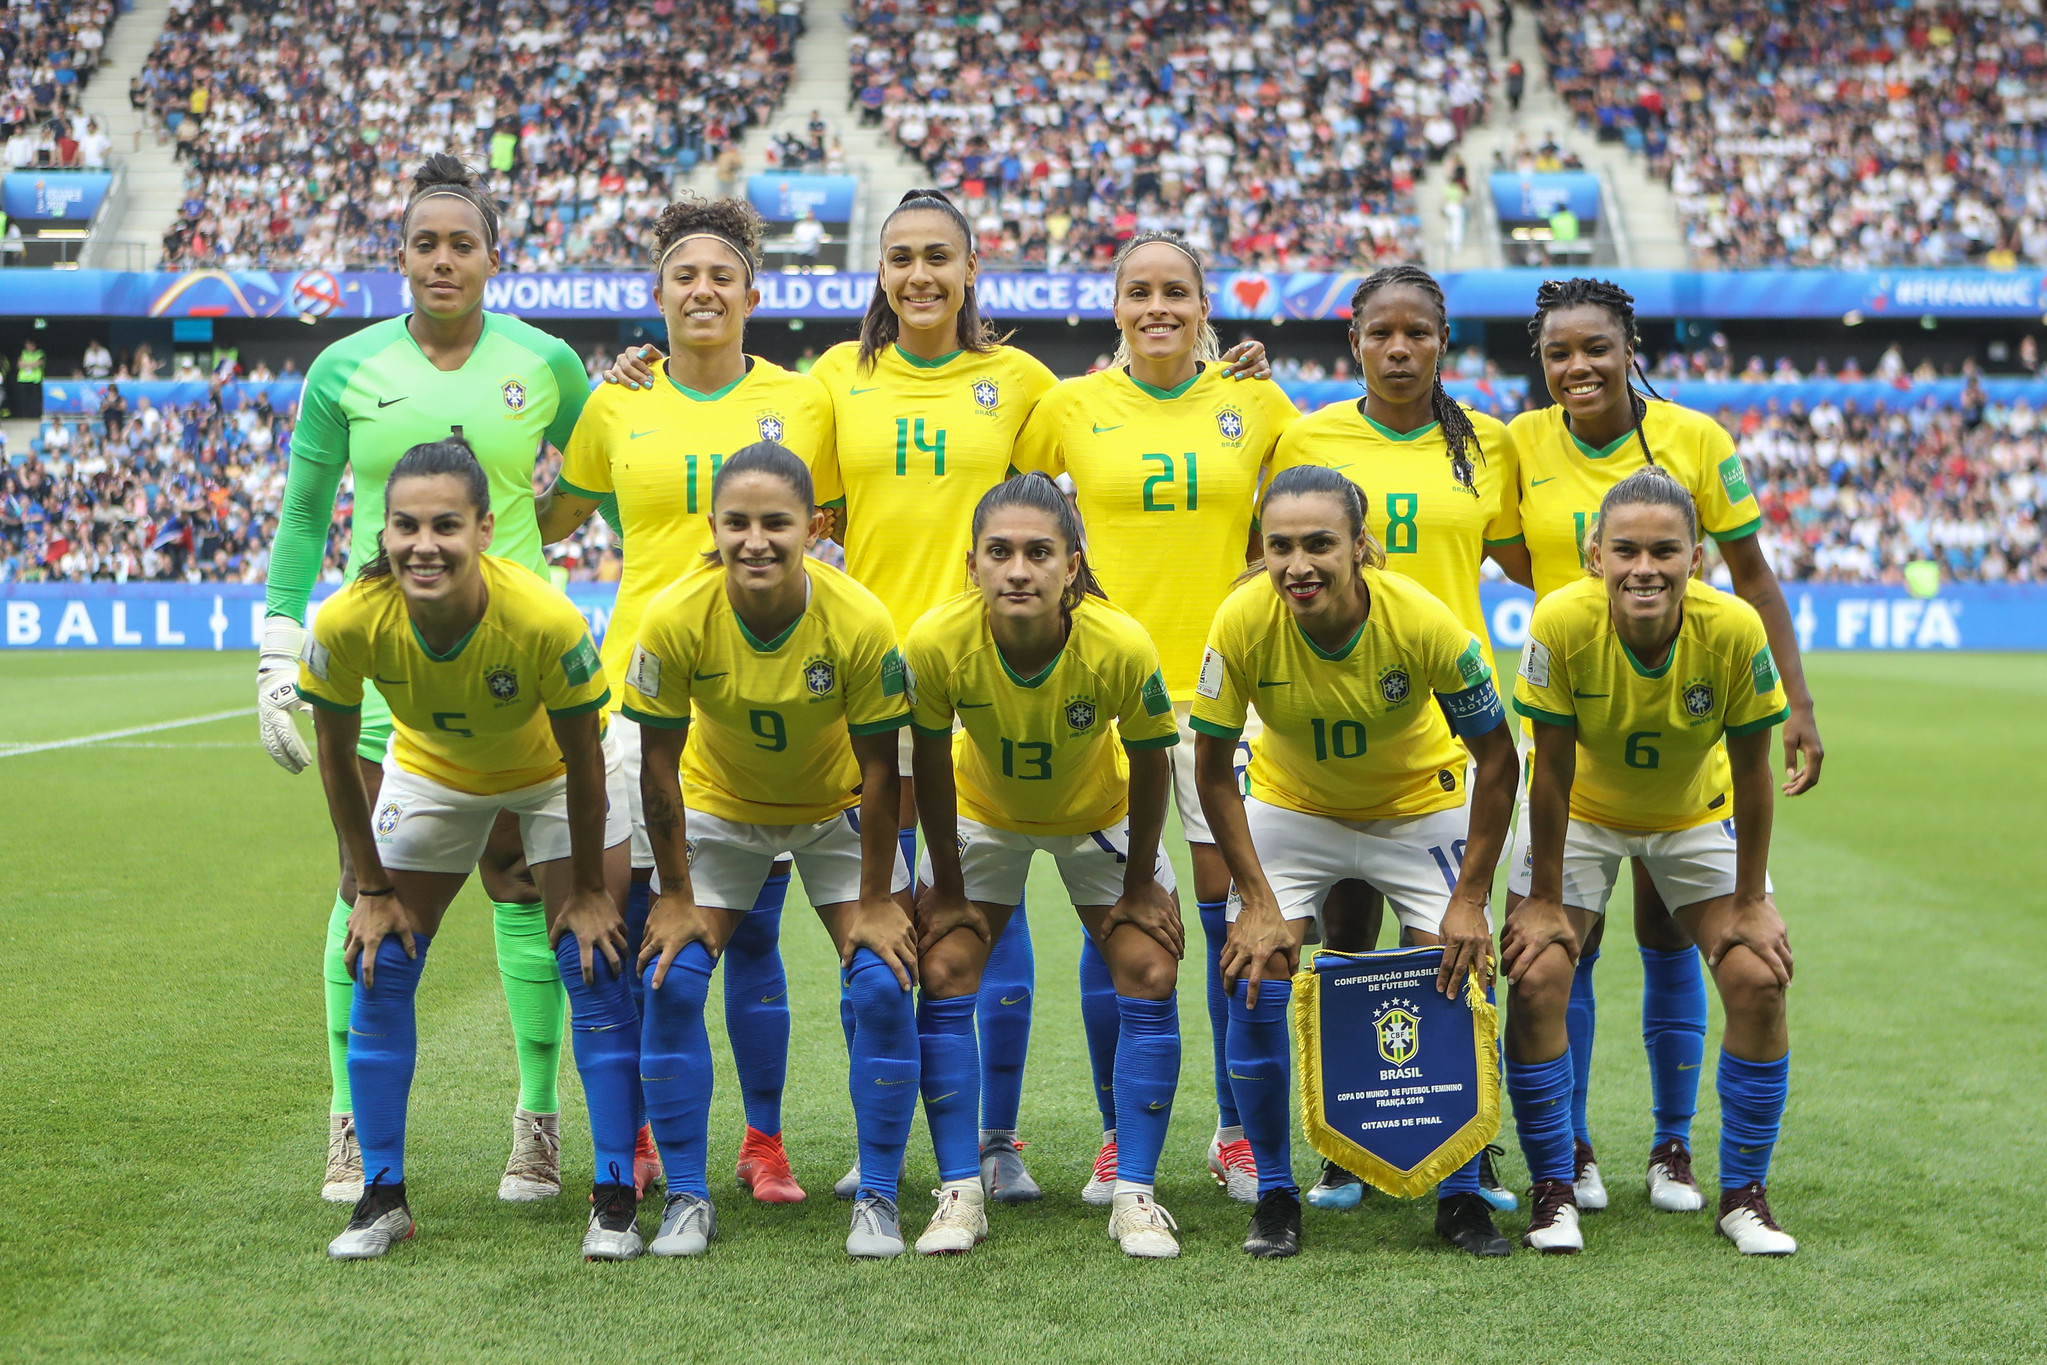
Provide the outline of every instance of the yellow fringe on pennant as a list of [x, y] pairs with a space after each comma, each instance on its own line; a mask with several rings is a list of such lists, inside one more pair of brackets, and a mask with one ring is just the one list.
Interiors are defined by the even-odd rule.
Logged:
[[[1500, 1081], [1497, 1046], [1498, 1013], [1471, 973], [1466, 976], [1464, 996], [1471, 1013], [1479, 1100], [1475, 1117], [1450, 1135], [1425, 1159], [1407, 1171], [1395, 1167], [1328, 1124], [1323, 1107], [1319, 985], [1321, 975], [1310, 966], [1295, 973], [1292, 984], [1292, 1010], [1303, 1129], [1309, 1143], [1319, 1154], [1386, 1193], [1410, 1199], [1432, 1192], [1443, 1180], [1474, 1158], [1497, 1136], [1500, 1126]], [[1320, 952], [1312, 959], [1335, 958], [1354, 963], [1381, 962], [1410, 953], [1436, 951], [1426, 948], [1359, 954]]]

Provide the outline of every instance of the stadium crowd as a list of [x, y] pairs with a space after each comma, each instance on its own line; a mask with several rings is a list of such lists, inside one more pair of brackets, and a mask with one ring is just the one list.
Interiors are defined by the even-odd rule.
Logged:
[[524, 270], [645, 263], [638, 232], [668, 201], [677, 171], [726, 150], [748, 126], [769, 117], [789, 81], [797, 23], [771, 0], [655, 0], [641, 4], [478, 0], [472, 4], [318, 1], [288, 7], [257, 0], [171, 0], [170, 18], [133, 91], [171, 137], [187, 167], [187, 195], [163, 248], [168, 268], [369, 268], [389, 264], [409, 173], [425, 152], [447, 149], [484, 168], [507, 209], [502, 244], [507, 267]]
[[849, 89], [863, 119], [886, 129], [968, 208], [984, 261], [1072, 268], [1100, 266], [1134, 232], [1161, 227], [1183, 231], [1219, 263], [1287, 269], [1363, 268], [1421, 253], [1413, 183], [1484, 115], [1490, 96], [1486, 10], [1474, 0], [1276, 5], [1269, 0], [1216, 0], [1201, 6], [1149, 0], [1107, 7], [1066, 0], [855, 1]]
[[1673, 190], [1694, 262], [1700, 268], [1954, 266], [2047, 265], [2047, 24], [2037, 6], [2014, 0], [1938, 0], [1913, 6], [1858, 0], [1823, 6], [1767, 7], [1711, 0], [1674, 7], [1638, 6], [1630, 0], [1547, 0], [1538, 22], [1552, 81], [1586, 124], [1642, 150]]
[[82, 116], [77, 98], [96, 69], [117, 10], [112, 0], [58, 3], [53, 0], [12, 0], [0, 9], [0, 148], [4, 148], [5, 170], [39, 167], [105, 167], [111, 143], [95, 120]]

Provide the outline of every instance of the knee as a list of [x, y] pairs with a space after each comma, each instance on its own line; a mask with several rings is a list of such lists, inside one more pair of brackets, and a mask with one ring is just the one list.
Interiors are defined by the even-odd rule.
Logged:
[[[937, 944], [919, 961], [920, 989], [931, 999], [944, 999], [972, 995], [979, 990], [981, 974], [971, 954], [954, 941], [967, 935], [954, 934]], [[877, 974], [887, 977], [891, 990], [898, 985], [883, 966]], [[862, 975], [875, 976], [878, 972], [871, 970]]]
[[899, 1017], [912, 1017], [910, 997], [886, 962], [863, 947], [856, 952], [853, 964], [845, 979], [845, 996], [863, 1027], [870, 1022], [885, 1022]]
[[1519, 1018], [1531, 1023], [1540, 1020], [1561, 1018], [1567, 1009], [1575, 975], [1575, 965], [1561, 945], [1553, 944], [1542, 952], [1519, 980], [1511, 984], [1509, 992], [1510, 1018]]
[[685, 946], [671, 963], [665, 979], [657, 989], [653, 980], [659, 963], [649, 963], [643, 973], [643, 996], [648, 1017], [654, 1020], [679, 1020], [703, 1015], [714, 964], [700, 944], [692, 943]]
[[1744, 945], [1736, 945], [1726, 951], [1715, 971], [1715, 978], [1725, 1011], [1730, 1020], [1750, 1019], [1765, 1020], [1774, 1019], [1784, 1012], [1785, 989], [1764, 961]]
[[1177, 985], [1177, 964], [1173, 958], [1147, 938], [1145, 944], [1149, 951], [1131, 954], [1127, 960], [1119, 964], [1115, 974], [1119, 994], [1136, 999], [1163, 1000], [1172, 995]]

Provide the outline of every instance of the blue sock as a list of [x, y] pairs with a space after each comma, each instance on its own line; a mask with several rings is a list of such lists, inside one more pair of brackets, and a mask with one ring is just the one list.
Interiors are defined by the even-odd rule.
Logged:
[[417, 959], [408, 958], [398, 937], [383, 939], [373, 965], [374, 989], [364, 990], [359, 969], [351, 1001], [347, 1065], [355, 1107], [355, 1122], [367, 1179], [390, 1185], [405, 1180], [404, 1155], [407, 1112], [417, 1053], [415, 998], [431, 936], [414, 934]]
[[1593, 969], [1600, 955], [1597, 951], [1582, 955], [1575, 969], [1567, 1013], [1567, 1028], [1573, 1071], [1573, 1086], [1570, 1112], [1574, 1138], [1590, 1145], [1591, 1141], [1586, 1116], [1590, 1066], [1596, 1031], [1596, 1003], [1593, 984]]
[[[645, 929], [653, 898], [651, 882], [631, 882], [623, 918], [626, 930], [628, 960], [636, 962], [644, 941]], [[644, 981], [642, 975], [636, 970], [630, 974], [632, 996], [636, 1006], [644, 1012]]]
[[975, 1028], [976, 996], [936, 999], [922, 995], [917, 1010], [917, 1027], [921, 1061], [921, 1085], [926, 1115], [942, 1181], [971, 1179], [979, 1176], [979, 1136], [976, 1126], [982, 1101], [979, 1092], [982, 1070]]
[[645, 1106], [661, 1156], [668, 1194], [687, 1193], [709, 1198], [706, 1173], [708, 1116], [713, 1090], [713, 1064], [703, 1016], [715, 963], [700, 943], [691, 942], [676, 957], [660, 990], [650, 986], [658, 962], [647, 965], [640, 1067]]
[[[1770, 1164], [1788, 1094], [1789, 1053], [1775, 1061], [1758, 1063], [1735, 1058], [1722, 1049], [1718, 1059], [1716, 1086], [1722, 1109], [1722, 1127], [1720, 1145], [1720, 1185], [1723, 1190], [1735, 1189], [1752, 1182], [1767, 1183]], [[359, 1115], [362, 1091], [357, 1090]]]
[[1560, 1057], [1543, 1063], [1518, 1063], [1509, 1056], [1506, 1065], [1507, 1090], [1512, 1101], [1516, 1130], [1531, 1180], [1574, 1180], [1575, 1168], [1570, 1107], [1572, 1088], [1572, 1057], [1568, 1048]]
[[994, 942], [982, 976], [975, 1011], [979, 1032], [981, 1110], [980, 1128], [1013, 1132], [1017, 1127], [1032, 1018], [1035, 965], [1025, 900], [1019, 900], [1003, 932]]
[[896, 1200], [903, 1155], [918, 1099], [919, 1045], [916, 1017], [911, 998], [884, 961], [866, 948], [856, 950], [851, 969], [844, 974], [844, 985], [857, 1019], [848, 1082], [856, 1120], [861, 1176], [860, 1192]]
[[1214, 1084], [1220, 1126], [1234, 1127], [1240, 1124], [1238, 1107], [1228, 1073], [1225, 1045], [1230, 1016], [1230, 998], [1223, 985], [1220, 957], [1227, 933], [1226, 902], [1197, 902], [1205, 943], [1207, 1003], [1211, 1025], [1214, 1062]]
[[1105, 1132], [1116, 1129], [1115, 1062], [1120, 1045], [1121, 1013], [1111, 971], [1090, 936], [1084, 933], [1079, 958], [1079, 981], [1081, 1012], [1096, 1098]]
[[1704, 1051], [1708, 1003], [1698, 952], [1693, 946], [1674, 953], [1645, 948], [1640, 949], [1644, 970], [1642, 1014], [1644, 1042], [1649, 1064], [1655, 1132], [1652, 1145], [1675, 1139], [1689, 1146]]
[[593, 984], [584, 985], [578, 940], [573, 933], [564, 933], [556, 946], [556, 958], [568, 997], [574, 1057], [585, 1093], [594, 1154], [594, 1179], [599, 1183], [632, 1183], [639, 1111], [642, 1107], [639, 1076], [640, 1022], [629, 983], [635, 974], [628, 959], [622, 972], [614, 973], [600, 951], [593, 961]]
[[[1249, 982], [1239, 981], [1228, 1003], [1226, 1074], [1234, 1095], [1235, 1108], [1257, 1164], [1260, 1196], [1275, 1190], [1299, 1191], [1291, 1171], [1290, 1133], [1291, 1095], [1287, 1028], [1291, 986], [1288, 980], [1263, 980], [1255, 1011], [1246, 1004]], [[1122, 1135], [1119, 1131], [1119, 1174]]]
[[1468, 1163], [1444, 1179], [1438, 1187], [1439, 1200], [1466, 1193], [1478, 1194], [1480, 1190], [1479, 1179], [1479, 1157], [1473, 1157]]
[[768, 877], [751, 911], [741, 920], [722, 954], [726, 1024], [748, 1127], [770, 1137], [782, 1131], [781, 1104], [787, 1076], [790, 1029], [787, 977], [779, 950], [779, 933], [789, 877], [786, 872]]
[[1117, 1111], [1114, 1124], [1117, 1134], [1117, 1181], [1151, 1185], [1167, 1133], [1181, 1062], [1181, 1041], [1176, 993], [1162, 1001], [1116, 996], [1122, 1022], [1115, 1063]]

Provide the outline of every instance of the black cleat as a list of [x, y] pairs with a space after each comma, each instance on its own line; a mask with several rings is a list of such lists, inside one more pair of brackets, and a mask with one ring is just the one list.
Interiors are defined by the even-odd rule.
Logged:
[[1497, 1211], [1511, 1211], [1518, 1207], [1518, 1197], [1505, 1187], [1498, 1177], [1494, 1160], [1496, 1155], [1505, 1156], [1504, 1149], [1496, 1145], [1489, 1145], [1481, 1151], [1479, 1158], [1479, 1175], [1480, 1195], [1491, 1208]]
[[1439, 1198], [1435, 1224], [1437, 1236], [1477, 1258], [1511, 1256], [1512, 1244], [1498, 1230], [1491, 1216], [1491, 1209], [1481, 1195], [1465, 1192]]
[[1297, 1190], [1277, 1189], [1263, 1195], [1256, 1207], [1243, 1249], [1251, 1256], [1267, 1259], [1290, 1257], [1299, 1254], [1302, 1231], [1302, 1209]]

